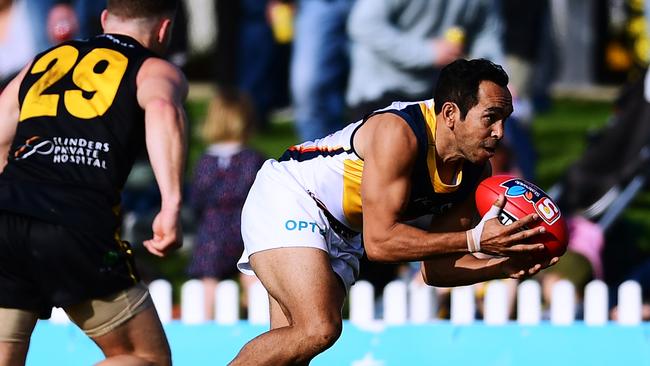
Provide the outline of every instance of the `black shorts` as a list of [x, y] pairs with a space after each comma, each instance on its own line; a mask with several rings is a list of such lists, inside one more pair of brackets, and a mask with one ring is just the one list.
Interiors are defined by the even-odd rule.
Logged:
[[132, 250], [127, 242], [120, 241], [115, 233], [107, 232], [99, 233], [74, 229], [61, 225], [48, 223], [31, 217], [0, 211], [0, 307], [30, 310], [36, 311], [47, 317], [52, 306], [62, 307], [78, 303], [84, 300], [106, 296], [132, 286], [139, 281], [132, 257]]

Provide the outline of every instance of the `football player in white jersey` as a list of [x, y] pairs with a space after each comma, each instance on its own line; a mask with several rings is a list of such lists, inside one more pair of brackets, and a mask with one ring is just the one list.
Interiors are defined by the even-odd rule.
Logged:
[[[504, 123], [513, 110], [511, 95], [507, 87], [508, 77], [501, 67], [483, 59], [455, 61], [443, 69], [432, 100], [410, 103], [395, 103], [329, 136], [292, 147], [278, 160], [268, 160], [258, 174], [242, 212], [242, 233], [246, 246], [238, 267], [246, 273], [255, 273], [268, 291], [270, 300], [271, 330], [253, 339], [243, 347], [231, 365], [306, 365], [315, 356], [330, 347], [340, 336], [342, 328], [341, 311], [347, 291], [359, 273], [359, 258], [365, 251], [370, 260], [386, 262], [422, 261], [422, 274], [426, 283], [437, 286], [457, 286], [501, 278], [519, 278], [533, 274], [556, 262], [559, 258], [543, 259], [535, 255], [545, 248], [534, 238], [545, 230], [539, 227], [530, 229], [539, 218], [533, 213], [505, 227], [496, 218], [506, 199], [501, 195], [492, 210], [481, 219], [477, 213], [474, 200], [476, 185], [491, 174], [489, 161], [504, 133]], [[431, 217], [431, 226], [423, 229], [412, 225], [410, 219]]]

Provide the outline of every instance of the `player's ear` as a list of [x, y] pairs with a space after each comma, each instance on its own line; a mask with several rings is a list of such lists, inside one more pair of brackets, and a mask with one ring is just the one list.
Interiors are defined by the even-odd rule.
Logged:
[[458, 116], [459, 111], [457, 105], [451, 102], [445, 102], [442, 107], [441, 113], [443, 121], [448, 128], [453, 128], [454, 126], [455, 120]]
[[108, 11], [105, 9], [104, 9], [101, 14], [100, 18], [102, 29], [104, 30], [106, 29], [106, 25], [108, 16]]
[[165, 45], [171, 36], [171, 33], [173, 21], [171, 19], [167, 18], [163, 18], [161, 21], [157, 34], [158, 40], [159, 43]]

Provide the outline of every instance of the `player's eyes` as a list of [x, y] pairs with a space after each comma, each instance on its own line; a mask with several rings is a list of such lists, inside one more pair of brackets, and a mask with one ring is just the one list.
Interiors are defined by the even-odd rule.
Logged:
[[485, 121], [490, 124], [496, 122], [498, 119], [499, 118], [495, 115], [491, 114], [483, 117], [484, 121]]

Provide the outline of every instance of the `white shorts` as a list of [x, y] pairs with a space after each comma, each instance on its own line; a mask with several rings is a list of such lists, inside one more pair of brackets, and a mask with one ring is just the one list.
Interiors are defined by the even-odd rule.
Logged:
[[254, 275], [249, 262], [250, 255], [260, 251], [277, 248], [296, 247], [310, 247], [320, 249], [328, 253], [333, 271], [340, 277], [347, 290], [356, 280], [359, 273], [359, 260], [363, 253], [363, 248], [360, 234], [348, 239], [343, 238], [332, 230], [326, 217], [309, 194], [285, 169], [283, 165], [274, 160], [267, 160], [258, 173], [255, 181], [252, 186], [242, 210], [241, 230], [244, 243], [244, 251], [238, 263], [238, 269], [245, 274]]

